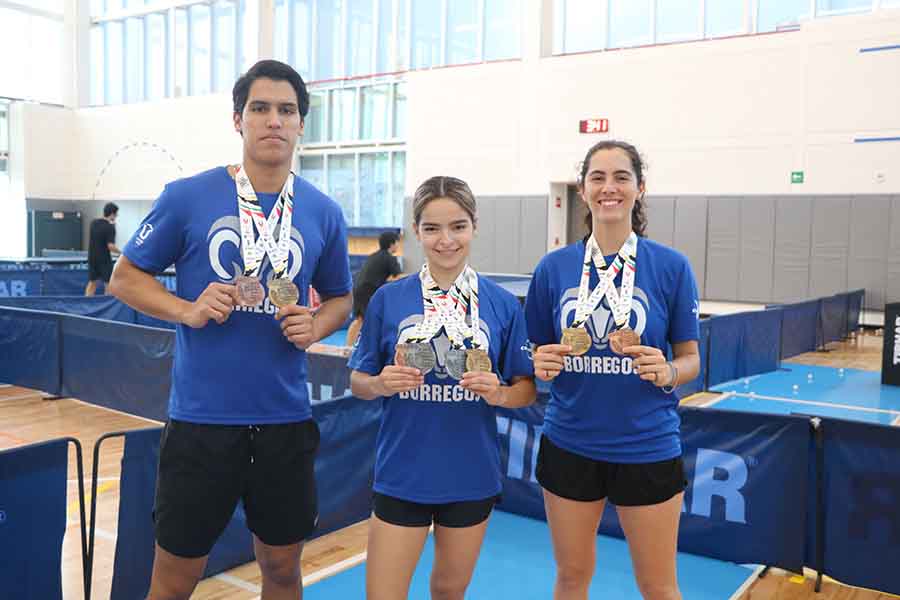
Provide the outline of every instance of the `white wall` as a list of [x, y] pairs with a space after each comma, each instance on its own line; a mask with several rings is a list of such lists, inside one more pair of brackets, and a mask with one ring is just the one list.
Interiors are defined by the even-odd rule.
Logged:
[[[900, 18], [899, 10], [870, 15], [820, 20], [796, 32], [457, 68], [437, 69], [409, 74], [408, 192], [432, 173], [450, 172], [467, 180], [478, 195], [546, 194], [549, 182], [574, 181], [575, 167], [586, 149], [603, 136], [578, 134], [578, 119], [602, 117], [610, 120], [610, 136], [634, 142], [649, 160], [648, 185], [651, 193], [724, 195], [897, 193], [900, 189], [900, 143], [854, 144], [854, 136], [900, 136], [900, 50], [860, 54], [859, 48], [895, 44]], [[790, 172], [805, 170], [805, 184], [791, 185]]]
[[25, 178], [24, 143], [25, 135], [23, 126], [24, 120], [22, 104], [11, 103], [8, 114], [10, 151], [7, 176], [0, 174], [0, 257], [18, 258], [27, 256], [27, 216], [25, 196]]

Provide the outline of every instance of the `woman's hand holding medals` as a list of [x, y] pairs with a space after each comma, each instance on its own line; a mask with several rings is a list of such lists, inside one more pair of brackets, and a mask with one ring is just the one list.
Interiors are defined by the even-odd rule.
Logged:
[[488, 405], [502, 406], [506, 403], [507, 399], [504, 386], [502, 386], [498, 377], [494, 372], [478, 371], [466, 371], [460, 381], [460, 386], [482, 397]]
[[623, 348], [624, 353], [633, 357], [634, 373], [639, 375], [642, 380], [651, 382], [658, 387], [673, 387], [676, 382], [677, 372], [672, 364], [668, 362], [660, 349], [654, 347], [641, 345], [634, 345]]
[[535, 375], [543, 381], [552, 381], [564, 369], [564, 357], [572, 353], [572, 347], [568, 345], [558, 344], [547, 344], [536, 348], [533, 354], [533, 359]]
[[379, 395], [389, 397], [399, 393], [406, 392], [413, 390], [424, 384], [424, 376], [419, 369], [412, 367], [397, 365], [386, 365], [377, 378], [378, 387], [381, 388]]

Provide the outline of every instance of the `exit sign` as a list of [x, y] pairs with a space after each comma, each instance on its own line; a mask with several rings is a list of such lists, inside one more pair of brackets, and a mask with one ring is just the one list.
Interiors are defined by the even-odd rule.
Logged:
[[800, 184], [804, 183], [804, 171], [792, 171], [791, 174], [791, 184]]
[[607, 133], [609, 130], [609, 123], [608, 119], [602, 118], [596, 118], [592, 119], [579, 120], [579, 132], [587, 134], [598, 133]]

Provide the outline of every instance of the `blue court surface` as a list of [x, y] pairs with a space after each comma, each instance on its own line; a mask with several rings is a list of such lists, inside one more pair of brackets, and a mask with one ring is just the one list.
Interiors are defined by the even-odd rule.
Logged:
[[[555, 572], [549, 530], [546, 523], [496, 510], [491, 516], [485, 541], [466, 598], [473, 600], [507, 598], [519, 600], [545, 600], [552, 597]], [[678, 571], [682, 597], [694, 600], [728, 600], [755, 572], [746, 567], [695, 555], [678, 554]], [[635, 583], [626, 543], [616, 538], [597, 536], [597, 569], [590, 591], [590, 597], [612, 600], [641, 599]], [[365, 592], [365, 565], [362, 564], [310, 585], [304, 589], [304, 598], [311, 600], [364, 598]], [[418, 599], [429, 598], [429, 579], [434, 557], [433, 537], [430, 536], [412, 581], [409, 598]]]
[[347, 329], [339, 329], [328, 336], [322, 339], [319, 343], [327, 345], [338, 346], [344, 346], [346, 342]]
[[900, 424], [900, 387], [880, 385], [880, 372], [783, 363], [780, 370], [730, 382], [713, 387], [713, 391], [729, 393], [707, 405], [717, 409], [780, 414], [796, 413], [884, 424]]

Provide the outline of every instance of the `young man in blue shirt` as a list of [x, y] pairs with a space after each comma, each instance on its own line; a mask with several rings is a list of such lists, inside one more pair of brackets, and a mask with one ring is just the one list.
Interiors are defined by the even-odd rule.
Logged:
[[[309, 97], [301, 77], [288, 65], [267, 59], [256, 64], [233, 86], [234, 127], [244, 140], [241, 166], [220, 167], [168, 184], [117, 262], [110, 285], [113, 294], [143, 313], [176, 323], [176, 353], [173, 368], [168, 421], [162, 437], [155, 509], [157, 546], [148, 600], [188, 598], [202, 575], [209, 552], [242, 499], [262, 576], [263, 600], [297, 599], [302, 594], [300, 559], [303, 543], [316, 525], [317, 511], [313, 464], [320, 431], [312, 418], [306, 383], [306, 348], [340, 327], [351, 309], [351, 282], [345, 224], [339, 205], [290, 171], [294, 152], [309, 106]], [[153, 276], [173, 263], [177, 271], [177, 292], [169, 293]], [[305, 305], [311, 284], [325, 300], [314, 315]]]

